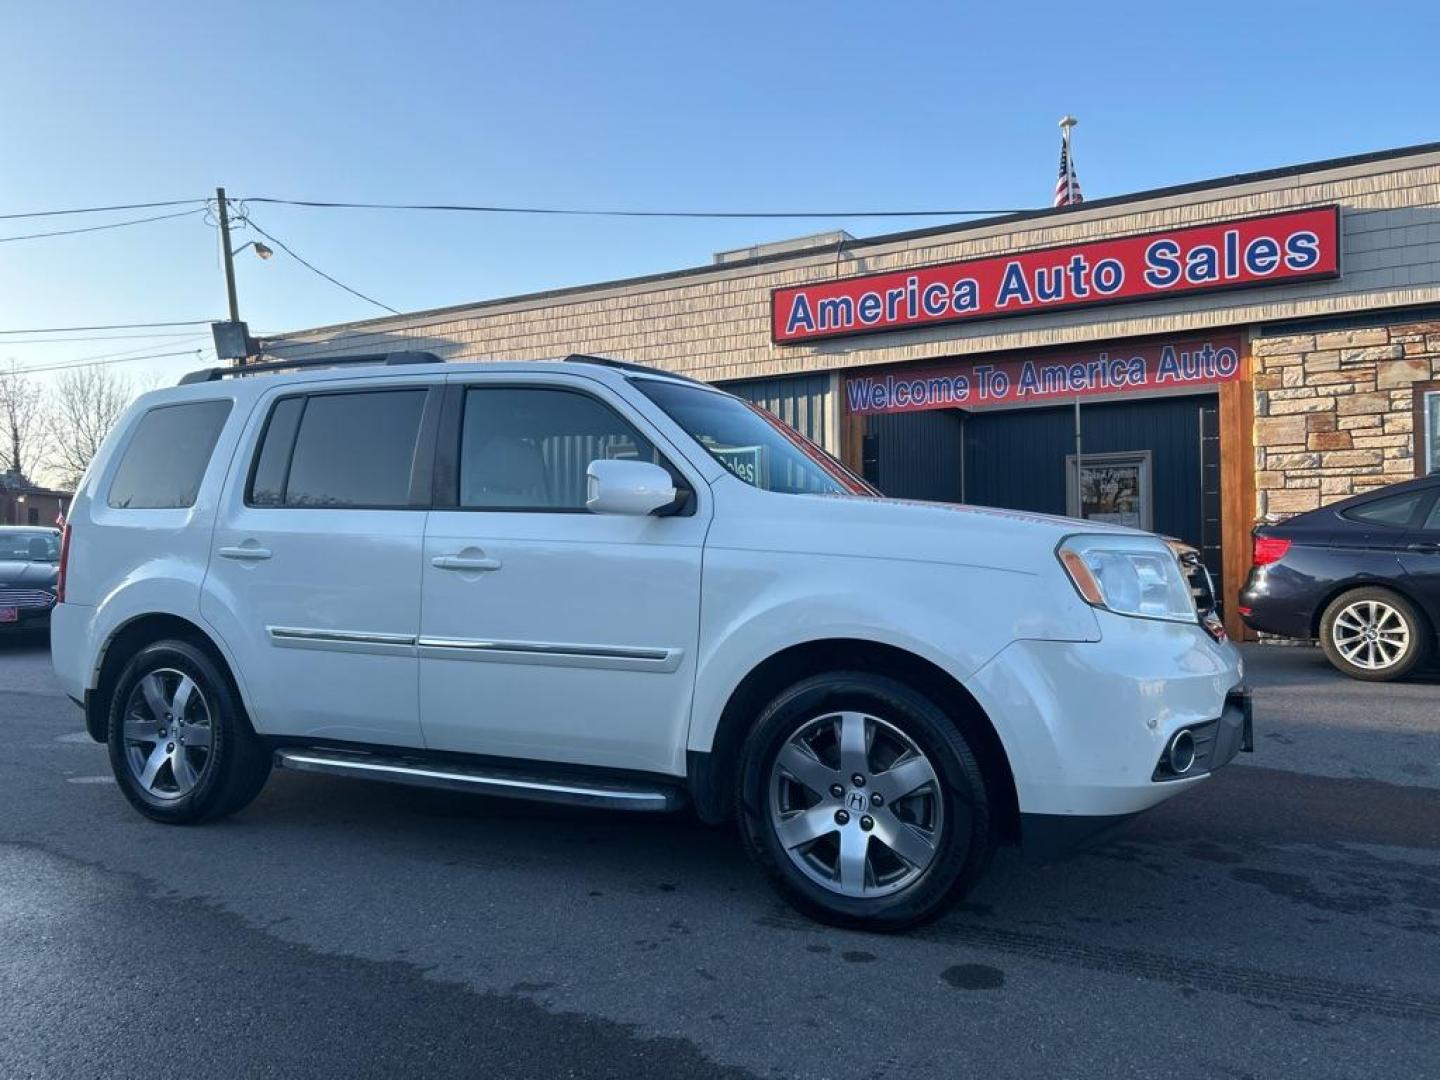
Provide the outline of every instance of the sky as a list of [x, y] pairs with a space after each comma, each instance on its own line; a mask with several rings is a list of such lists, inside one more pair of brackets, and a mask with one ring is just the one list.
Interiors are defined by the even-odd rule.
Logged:
[[[1434, 58], [1440, 7], [1432, 2], [1135, 4], [696, 2], [278, 3], [5, 3], [0, 48], [0, 214], [205, 197], [224, 184], [230, 196], [651, 210], [1015, 209], [1048, 206], [1057, 170], [1059, 116], [1074, 113], [1076, 171], [1090, 198], [1440, 139], [1440, 83]], [[717, 251], [839, 227], [861, 236], [953, 220], [635, 220], [308, 209], [249, 203], [252, 220], [326, 272], [399, 311], [415, 310], [703, 264]], [[50, 335], [2, 331], [223, 317], [225, 297], [216, 231], [203, 214], [92, 233], [9, 242], [3, 238], [176, 212], [182, 208], [0, 221], [0, 362], [30, 368], [100, 357], [139, 383], [165, 383], [213, 359], [205, 325], [157, 331], [177, 336], [53, 342]], [[241, 315], [260, 334], [383, 315], [280, 253], [263, 263], [247, 250], [236, 261]]]

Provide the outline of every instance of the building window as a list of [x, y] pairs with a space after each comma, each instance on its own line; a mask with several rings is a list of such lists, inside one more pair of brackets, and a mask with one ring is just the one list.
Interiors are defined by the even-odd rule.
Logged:
[[1423, 456], [1423, 468], [1426, 475], [1440, 470], [1440, 389], [1433, 389], [1423, 392], [1423, 447], [1419, 448]]

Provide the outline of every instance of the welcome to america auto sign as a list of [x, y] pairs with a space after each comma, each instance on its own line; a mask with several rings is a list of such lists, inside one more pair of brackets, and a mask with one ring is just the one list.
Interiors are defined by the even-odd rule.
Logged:
[[1182, 294], [1335, 277], [1340, 273], [1340, 221], [1338, 205], [1321, 207], [1085, 243], [777, 289], [772, 294], [772, 337], [776, 343], [788, 344], [832, 337], [1025, 314], [1097, 304], [1159, 299]]
[[1234, 380], [1240, 373], [1241, 341], [1239, 335], [1228, 333], [1196, 339], [1105, 348], [1070, 349], [1034, 357], [955, 361], [932, 365], [906, 365], [903, 369], [850, 376], [845, 385], [846, 405], [851, 414], [907, 412], [956, 407], [976, 409], [1141, 391], [1178, 392]]

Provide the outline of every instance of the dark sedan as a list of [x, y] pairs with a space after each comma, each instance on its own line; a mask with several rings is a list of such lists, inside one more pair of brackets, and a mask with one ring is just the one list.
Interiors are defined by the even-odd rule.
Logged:
[[60, 550], [60, 530], [51, 528], [0, 526], [0, 633], [47, 630], [56, 598]]
[[1246, 624], [1256, 630], [1298, 638], [1317, 638], [1333, 666], [1356, 679], [1385, 680], [1402, 677], [1432, 656], [1440, 619], [1440, 474], [1394, 485], [1254, 530], [1254, 564], [1240, 598], [1239, 612]]

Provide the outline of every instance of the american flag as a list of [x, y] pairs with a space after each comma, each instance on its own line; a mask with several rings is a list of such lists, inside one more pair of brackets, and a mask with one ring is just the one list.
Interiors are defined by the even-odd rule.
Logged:
[[1059, 207], [1082, 203], [1083, 197], [1070, 153], [1068, 138], [1062, 137], [1062, 141], [1058, 177], [1055, 185], [1052, 206]]

